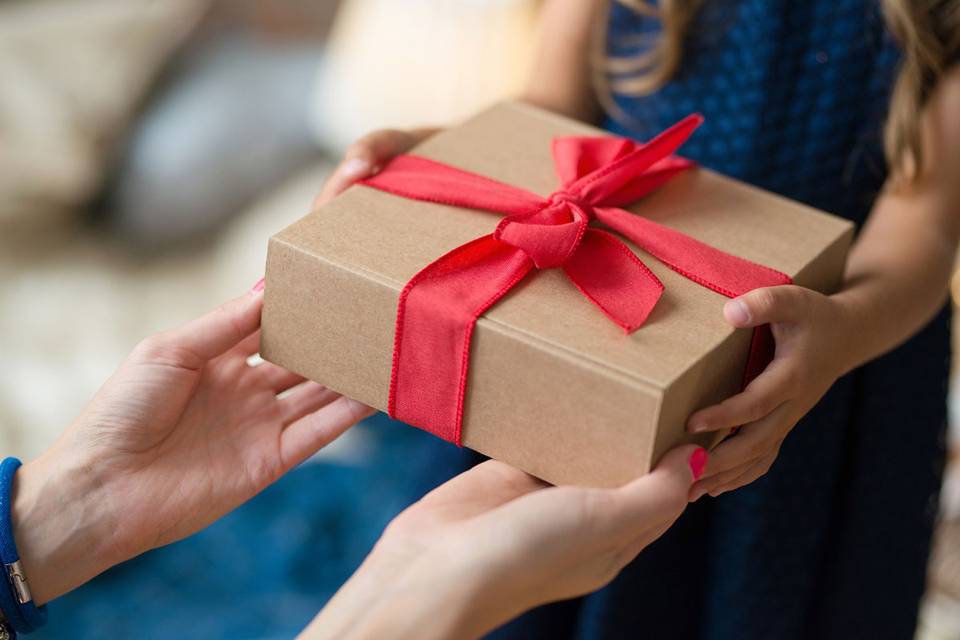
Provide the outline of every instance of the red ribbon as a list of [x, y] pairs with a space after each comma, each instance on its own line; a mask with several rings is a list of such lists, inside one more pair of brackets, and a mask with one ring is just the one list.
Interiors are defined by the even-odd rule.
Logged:
[[[618, 208], [639, 199], [694, 163], [671, 155], [703, 121], [700, 115], [691, 115], [645, 144], [617, 137], [564, 137], [553, 140], [553, 157], [562, 187], [547, 199], [522, 189], [417, 156], [400, 155], [364, 184], [402, 197], [506, 214], [493, 233], [462, 245], [427, 265], [406, 284], [399, 297], [388, 414], [459, 445], [471, 339], [476, 319], [534, 269], [562, 268], [576, 287], [607, 316], [629, 333], [641, 326], [663, 293], [663, 284], [626, 245], [609, 232], [589, 226], [595, 220], [613, 229], [678, 273], [724, 296], [735, 297], [755, 288], [791, 283], [790, 276], [710, 247], [682, 233]], [[772, 356], [773, 343], [767, 326], [755, 331], [743, 384], [761, 372]]]

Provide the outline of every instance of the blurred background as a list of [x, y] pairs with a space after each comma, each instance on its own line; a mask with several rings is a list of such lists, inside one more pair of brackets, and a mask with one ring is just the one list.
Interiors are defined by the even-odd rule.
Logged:
[[[536, 12], [535, 0], [0, 0], [0, 337], [0, 451], [28, 459], [47, 447], [141, 336], [182, 322], [249, 288], [262, 274], [268, 237], [304, 214], [345, 145], [369, 129], [450, 123], [520, 89], [528, 71]], [[290, 638], [301, 629], [356, 567], [387, 521], [413, 496], [430, 488], [429, 480], [410, 475], [445, 444], [381, 417], [371, 419], [245, 506], [199, 535], [120, 566], [55, 604], [50, 625], [32, 638]], [[960, 639], [960, 439], [954, 426], [950, 445], [954, 464], [943, 493], [940, 522], [918, 639]], [[960, 418], [960, 386], [950, 398]], [[273, 549], [267, 561], [256, 550]]]

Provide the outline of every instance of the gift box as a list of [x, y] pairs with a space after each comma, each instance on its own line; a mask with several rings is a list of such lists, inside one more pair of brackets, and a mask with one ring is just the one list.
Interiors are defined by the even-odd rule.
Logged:
[[691, 412], [737, 393], [771, 358], [770, 330], [734, 330], [721, 317], [725, 299], [758, 286], [792, 283], [828, 293], [839, 285], [853, 232], [850, 222], [700, 168], [671, 153], [698, 124], [693, 117], [644, 145], [609, 136], [592, 127], [518, 102], [498, 105], [427, 140], [364, 184], [358, 185], [271, 238], [268, 251], [261, 351], [264, 358], [439, 436], [511, 464], [552, 483], [605, 487], [620, 485], [648, 471], [668, 448], [690, 441], [712, 446], [717, 435], [693, 437], [684, 431]]

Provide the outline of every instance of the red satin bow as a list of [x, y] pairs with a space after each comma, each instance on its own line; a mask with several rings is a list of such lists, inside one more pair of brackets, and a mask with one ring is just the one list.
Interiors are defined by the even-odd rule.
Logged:
[[[713, 248], [679, 232], [618, 208], [643, 197], [694, 163], [671, 155], [703, 121], [700, 115], [691, 115], [645, 144], [617, 137], [567, 137], [554, 139], [552, 152], [562, 187], [549, 198], [417, 156], [401, 155], [363, 184], [407, 198], [506, 214], [494, 232], [458, 247], [426, 266], [407, 283], [399, 297], [388, 411], [390, 415], [459, 445], [471, 338], [477, 318], [533, 270], [561, 267], [575, 286], [606, 315], [629, 333], [642, 325], [663, 292], [663, 284], [626, 245], [609, 232], [589, 226], [595, 219], [628, 239], [678, 273], [725, 296], [735, 297], [755, 288], [790, 283], [789, 276]], [[769, 330], [755, 332], [745, 379], [749, 380], [763, 369], [773, 352]]]

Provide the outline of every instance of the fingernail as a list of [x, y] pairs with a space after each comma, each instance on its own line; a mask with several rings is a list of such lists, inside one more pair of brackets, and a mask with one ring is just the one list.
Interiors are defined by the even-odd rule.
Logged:
[[724, 314], [730, 323], [736, 325], [748, 325], [751, 320], [750, 314], [746, 304], [742, 300], [734, 299], [727, 302], [724, 307]]
[[369, 161], [362, 158], [353, 158], [343, 163], [341, 170], [342, 177], [350, 178], [354, 178], [367, 175], [371, 169]]
[[708, 455], [705, 449], [699, 447], [691, 456], [688, 462], [694, 481], [699, 480], [703, 473], [708, 460]]
[[693, 433], [698, 433], [710, 430], [709, 429], [709, 425], [702, 419], [698, 419], [692, 422], [688, 427], [688, 430]]
[[259, 292], [264, 290], [265, 286], [265, 277], [261, 277], [253, 286], [251, 289], [251, 292]]

